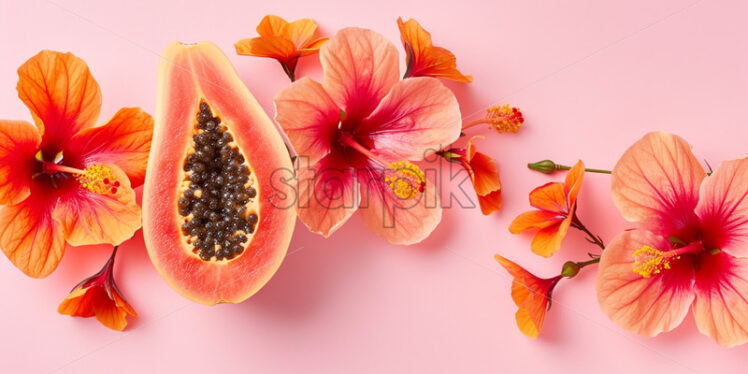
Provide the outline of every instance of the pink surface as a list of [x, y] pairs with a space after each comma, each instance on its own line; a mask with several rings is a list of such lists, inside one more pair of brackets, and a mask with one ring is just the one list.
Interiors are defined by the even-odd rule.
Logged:
[[[98, 270], [110, 253], [105, 247], [70, 248], [57, 271], [45, 280], [28, 279], [4, 258], [0, 262], [0, 360], [4, 372], [34, 372], [169, 371], [352, 372], [408, 371], [413, 372], [530, 372], [575, 370], [617, 372], [693, 371], [722, 373], [743, 371], [748, 345], [727, 350], [697, 332], [691, 316], [676, 330], [650, 340], [624, 332], [600, 312], [595, 297], [593, 270], [560, 285], [538, 341], [527, 339], [516, 329], [509, 291], [511, 280], [492, 258], [497, 252], [542, 275], [553, 275], [566, 259], [583, 259], [592, 248], [576, 231], [568, 237], [562, 250], [548, 261], [530, 253], [528, 235], [512, 236], [506, 228], [513, 217], [528, 208], [527, 192], [552, 178], [526, 170], [525, 162], [549, 158], [570, 163], [581, 157], [589, 167], [611, 168], [626, 147], [649, 130], [665, 130], [681, 134], [693, 144], [696, 155], [716, 166], [720, 160], [745, 155], [748, 132], [748, 34], [745, 22], [748, 4], [738, 0], [601, 2], [597, 1], [510, 1], [410, 2], [383, 0], [365, 3], [321, 1], [309, 2], [273, 1], [266, 3], [185, 1], [175, 7], [141, 0], [108, 4], [98, 1], [1, 1], [0, 6], [0, 118], [30, 120], [30, 115], [16, 95], [16, 68], [41, 48], [71, 51], [87, 61], [104, 94], [103, 120], [122, 106], [140, 106], [153, 114], [158, 53], [170, 41], [212, 40], [224, 49], [264, 108], [272, 112], [272, 98], [288, 81], [276, 61], [235, 55], [232, 43], [255, 34], [254, 27], [265, 14], [274, 13], [290, 19], [313, 17], [328, 36], [341, 27], [353, 25], [371, 28], [398, 42], [397, 16], [417, 18], [433, 35], [436, 43], [454, 51], [463, 72], [475, 76], [473, 85], [452, 84], [467, 119], [474, 119], [487, 105], [509, 103], [523, 108], [527, 124], [518, 135], [499, 135], [473, 129], [488, 136], [477, 146], [498, 160], [504, 186], [504, 209], [487, 218], [477, 209], [446, 208], [442, 223], [428, 240], [412, 247], [397, 247], [368, 232], [356, 216], [328, 240], [310, 233], [299, 223], [285, 263], [264, 289], [244, 304], [206, 307], [190, 303], [171, 290], [150, 265], [140, 233], [123, 246], [116, 271], [119, 286], [140, 315], [124, 333], [110, 331], [91, 319], [75, 319], [57, 314], [56, 307], [73, 285]], [[579, 214], [589, 227], [607, 240], [626, 227], [608, 196], [609, 177], [589, 174], [581, 191]], [[311, 57], [301, 61], [298, 75], [320, 76], [318, 63]]]

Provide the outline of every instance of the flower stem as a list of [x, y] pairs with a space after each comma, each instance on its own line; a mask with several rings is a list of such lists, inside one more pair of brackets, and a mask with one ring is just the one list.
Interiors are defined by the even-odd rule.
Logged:
[[589, 242], [598, 246], [603, 250], [605, 249], [605, 245], [601, 237], [592, 233], [579, 219], [575, 211], [572, 221], [571, 226], [585, 233], [587, 236], [585, 239]]
[[[570, 170], [572, 167], [565, 165], [557, 164], [550, 160], [543, 160], [533, 163], [528, 163], [527, 167], [530, 169], [541, 172], [546, 174], [550, 174], [558, 170]], [[611, 174], [612, 170], [588, 168], [584, 168], [586, 172], [600, 173], [607, 174]]]
[[[613, 172], [610, 170], [601, 169], [589, 168], [588, 168], [583, 169], [587, 172], [598, 173], [606, 174], [610, 174]], [[556, 164], [556, 170], [569, 170], [572, 168], [569, 166]]]

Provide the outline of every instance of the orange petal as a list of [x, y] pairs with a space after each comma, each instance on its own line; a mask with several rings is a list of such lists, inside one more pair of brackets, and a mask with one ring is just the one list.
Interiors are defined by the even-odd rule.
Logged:
[[320, 84], [309, 78], [305, 77], [284, 88], [275, 98], [276, 120], [281, 126], [298, 154], [309, 158], [308, 163], [315, 164], [330, 152], [332, 144], [336, 141], [337, 127], [340, 121], [341, 111]]
[[472, 158], [470, 164], [472, 171], [472, 178], [474, 189], [478, 195], [486, 195], [501, 190], [501, 185], [498, 170], [495, 161], [488, 156], [477, 151]]
[[76, 154], [88, 164], [115, 164], [126, 173], [134, 187], [141, 185], [144, 179], [153, 130], [153, 120], [150, 115], [144, 112], [139, 108], [122, 108], [104, 125], [99, 127], [87, 128], [74, 136], [65, 153], [71, 153]]
[[484, 215], [488, 215], [496, 211], [500, 210], [502, 205], [503, 199], [502, 200], [501, 190], [497, 190], [486, 195], [478, 195], [478, 199], [481, 210]]
[[29, 196], [32, 176], [35, 172], [34, 167], [35, 163], [34, 156], [38, 150], [41, 142], [41, 137], [38, 131], [30, 123], [23, 121], [10, 121], [0, 120], [0, 205], [12, 205], [24, 200]]
[[452, 91], [437, 80], [429, 78], [414, 78], [397, 82], [372, 113], [356, 128], [356, 132], [367, 136], [373, 142], [372, 151], [387, 160], [405, 160], [417, 161], [422, 159], [430, 152], [434, 152], [458, 140], [461, 129], [461, 116], [458, 103]]
[[324, 72], [323, 86], [340, 108], [347, 114], [344, 123], [357, 123], [371, 113], [399, 80], [399, 70], [397, 56], [397, 50], [391, 42], [381, 35], [370, 30], [357, 28], [345, 28], [323, 45], [320, 51], [320, 59]]
[[113, 296], [117, 307], [122, 311], [131, 316], [137, 318], [137, 314], [130, 304], [122, 297], [119, 291], [115, 286], [115, 291], [113, 292]]
[[550, 182], [531, 191], [529, 195], [530, 205], [536, 208], [550, 212], [557, 213], [564, 216], [569, 215], [570, 211], [568, 207], [567, 202], [564, 184], [559, 182]]
[[118, 245], [130, 238], [141, 225], [141, 211], [135, 200], [135, 194], [131, 187], [128, 179], [122, 170], [112, 164], [104, 165], [109, 168], [120, 185], [114, 194], [97, 194], [81, 188], [62, 196], [54, 210], [53, 216], [62, 223], [65, 230], [67, 242], [75, 246], [106, 243], [114, 245]]
[[234, 44], [237, 54], [251, 56], [275, 58], [283, 63], [289, 63], [300, 55], [293, 45], [288, 39], [281, 37], [260, 37], [258, 38], [244, 39]]
[[531, 244], [531, 248], [533, 252], [544, 257], [550, 257], [561, 248], [561, 244], [568, 231], [573, 216], [568, 216], [559, 223], [561, 224], [549, 226], [538, 231], [535, 235]]
[[576, 202], [578, 194], [581, 188], [585, 171], [585, 167], [583, 162], [580, 159], [569, 171], [566, 176], [564, 187], [568, 198], [568, 205], [572, 205]]
[[312, 167], [302, 166], [297, 172], [299, 197], [297, 212], [302, 222], [312, 231], [327, 237], [344, 224], [357, 209], [360, 197], [357, 193], [357, 185], [354, 179], [354, 170], [346, 166], [346, 162], [334, 151]]
[[409, 199], [402, 199], [396, 196], [390, 188], [384, 182], [384, 177], [375, 170], [368, 170], [361, 173], [358, 179], [361, 183], [361, 201], [359, 209], [366, 225], [371, 231], [386, 238], [390, 242], [396, 244], [415, 244], [425, 239], [436, 227], [440, 221], [442, 212], [435, 186], [429, 180], [425, 181], [424, 191]]
[[294, 21], [287, 24], [282, 31], [284, 36], [285, 36], [295, 45], [296, 49], [301, 49], [306, 47], [307, 42], [312, 41], [317, 30], [317, 25], [314, 20], [305, 18]]
[[[408, 53], [409, 69], [409, 77], [426, 76], [442, 78], [468, 83], [473, 81], [472, 76], [464, 76], [456, 67], [456, 58], [451, 52], [444, 48], [433, 46], [430, 34], [415, 20], [411, 19], [404, 23], [401, 18], [398, 18], [398, 25], [401, 35], [401, 39]], [[410, 56], [410, 52], [406, 43], [413, 49], [413, 56]]]
[[617, 163], [612, 173], [611, 189], [614, 202], [626, 220], [638, 222], [664, 236], [678, 236], [685, 241], [692, 238], [680, 237], [680, 233], [693, 232], [694, 226], [698, 224], [694, 209], [698, 201], [699, 187], [706, 174], [685, 140], [675, 135], [661, 132], [647, 134], [628, 149]]
[[707, 248], [718, 248], [733, 256], [748, 257], [748, 158], [723, 162], [715, 172], [702, 183], [700, 190], [700, 198], [696, 208], [696, 213], [699, 217], [704, 235], [703, 241]]
[[88, 67], [84, 61], [70, 53], [63, 53], [45, 50], [30, 59], [18, 69], [19, 79], [17, 86], [19, 96], [30, 110], [38, 128], [43, 135], [44, 144], [63, 144], [76, 133], [84, 128], [94, 125], [98, 117], [101, 105], [101, 94], [98, 84], [90, 73]]
[[310, 41], [302, 48], [298, 50], [301, 56], [305, 56], [310, 54], [317, 53], [324, 43], [330, 39], [328, 38], [318, 38]]
[[275, 15], [266, 15], [261, 21], [258, 25], [256, 29], [258, 33], [261, 37], [266, 37], [283, 36], [282, 30], [289, 23], [284, 19]]
[[692, 308], [697, 326], [702, 333], [713, 338], [720, 345], [730, 347], [748, 342], [748, 279], [748, 259], [735, 257], [723, 252], [715, 255], [703, 254], [696, 274], [695, 291], [696, 296]]
[[687, 254], [679, 259], [671, 262], [671, 268], [646, 278], [634, 272], [634, 252], [646, 245], [656, 248], [669, 248], [670, 244], [665, 239], [647, 231], [633, 230], [623, 232], [613, 239], [603, 252], [598, 272], [597, 283], [597, 296], [602, 310], [611, 320], [625, 329], [646, 336], [654, 336], [662, 332], [669, 331], [679, 325], [686, 315], [694, 298], [692, 286], [694, 278], [694, 262]]
[[66, 315], [81, 317], [90, 317], [95, 315], [95, 312], [93, 302], [96, 297], [105, 297], [105, 293], [101, 287], [87, 287], [83, 288], [79, 287], [75, 288], [61, 303], [58, 307], [58, 313]]
[[557, 281], [553, 279], [541, 279], [528, 272], [517, 264], [499, 255], [495, 255], [495, 258], [513, 277], [511, 296], [518, 308], [515, 317], [519, 329], [527, 336], [534, 339], [538, 336], [540, 330], [543, 324], [545, 315], [548, 309], [548, 296]]
[[537, 210], [533, 210], [522, 213], [513, 220], [509, 227], [509, 231], [514, 234], [517, 234], [529, 229], [541, 229], [558, 224], [560, 220], [564, 219], [564, 217], [552, 212]]
[[54, 201], [39, 193], [35, 193], [33, 187], [31, 196], [17, 205], [7, 206], [0, 209], [0, 247], [13, 264], [30, 277], [38, 278], [45, 277], [55, 270], [65, 250], [64, 232], [60, 223], [51, 213]]
[[96, 319], [102, 324], [107, 327], [114, 330], [121, 331], [127, 326], [127, 322], [126, 317], [128, 313], [122, 308], [118, 307], [115, 301], [111, 299], [104, 293], [105, 297], [100, 298], [96, 300], [93, 305], [94, 305]]

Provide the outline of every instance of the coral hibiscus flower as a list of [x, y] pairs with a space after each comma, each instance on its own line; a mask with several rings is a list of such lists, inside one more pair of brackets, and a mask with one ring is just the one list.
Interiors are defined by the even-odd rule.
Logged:
[[469, 140], [466, 148], [452, 148], [446, 151], [439, 153], [451, 161], [459, 162], [465, 169], [469, 175], [478, 199], [481, 210], [484, 215], [488, 215], [500, 209], [502, 204], [501, 188], [501, 184], [497, 167], [494, 160], [481, 152], [477, 152], [473, 143], [477, 137], [473, 137]]
[[431, 36], [415, 19], [410, 19], [405, 23], [400, 16], [397, 21], [401, 36], [401, 40], [406, 51], [407, 70], [404, 77], [412, 77], [425, 76], [442, 78], [467, 83], [473, 82], [473, 77], [464, 75], [456, 68], [456, 58], [450, 51], [444, 48], [433, 46]]
[[675, 135], [660, 132], [647, 134], [626, 151], [612, 172], [612, 198], [626, 220], [637, 223], [637, 228], [620, 234], [610, 243], [602, 255], [597, 282], [597, 293], [602, 310], [615, 322], [627, 330], [650, 337], [677, 327], [691, 309], [700, 331], [726, 347], [748, 342], [748, 210], [748, 158], [726, 161], [709, 177], [692, 153], [686, 141]]
[[127, 326], [126, 315], [137, 317], [136, 311], [126, 302], [114, 281], [113, 274], [113, 269], [117, 248], [115, 247], [111, 256], [104, 266], [99, 272], [76, 285], [71, 292], [61, 303], [57, 310], [61, 314], [79, 317], [90, 317], [95, 316], [98, 321], [107, 327], [121, 332]]
[[513, 278], [511, 294], [513, 300], [518, 308], [515, 315], [517, 324], [521, 332], [527, 336], [534, 339], [538, 336], [543, 324], [546, 312], [550, 309], [551, 303], [551, 295], [554, 288], [563, 277], [562, 275], [546, 279], [540, 278], [532, 274], [513, 262], [499, 255], [495, 255], [495, 260], [508, 271]]
[[359, 208], [368, 228], [394, 243], [405, 244], [417, 242], [427, 237], [441, 219], [441, 209], [433, 186], [417, 166], [409, 162], [422, 160], [427, 151], [436, 151], [458, 139], [460, 131], [460, 111], [453, 93], [436, 79], [423, 77], [399, 81], [397, 51], [393, 44], [371, 30], [348, 28], [340, 31], [321, 48], [320, 55], [324, 76], [322, 84], [305, 77], [283, 90], [275, 99], [276, 117], [302, 161], [297, 170], [299, 184], [297, 209], [301, 220], [313, 231], [328, 236], [338, 228]]
[[533, 252], [545, 257], [549, 257], [559, 250], [563, 239], [566, 235], [570, 226], [579, 224], [575, 218], [577, 196], [581, 187], [584, 175], [584, 164], [579, 160], [568, 173], [564, 183], [558, 182], [552, 182], [535, 189], [529, 194], [530, 205], [538, 209], [522, 213], [509, 225], [509, 232], [516, 234], [531, 229], [539, 229], [533, 239], [531, 246]]
[[275, 58], [281, 64], [284, 70], [291, 80], [295, 80], [295, 68], [300, 57], [316, 53], [327, 39], [317, 36], [317, 24], [312, 19], [300, 19], [289, 23], [281, 17], [273, 15], [266, 15], [256, 29], [260, 36], [241, 40], [235, 44], [236, 52], [241, 55]]
[[42, 51], [18, 68], [19, 79], [17, 89], [20, 97], [30, 110], [36, 126], [24, 121], [0, 121], [0, 204], [4, 205], [0, 211], [0, 247], [13, 264], [30, 277], [45, 277], [55, 269], [63, 255], [66, 243], [77, 245], [108, 243], [117, 244], [131, 237], [140, 226], [140, 213], [132, 186], [142, 185], [151, 139], [153, 121], [150, 116], [137, 108], [122, 108], [105, 125], [93, 127], [99, 114], [102, 99], [99, 87], [82, 60], [69, 53]]

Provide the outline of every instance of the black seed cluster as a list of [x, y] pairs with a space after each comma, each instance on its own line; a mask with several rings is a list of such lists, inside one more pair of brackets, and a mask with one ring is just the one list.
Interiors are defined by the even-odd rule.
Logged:
[[200, 102], [200, 110], [197, 114], [197, 130], [193, 136], [194, 152], [188, 155], [184, 163], [184, 167], [189, 185], [178, 202], [180, 216], [185, 217], [185, 222], [182, 226], [182, 232], [194, 246], [193, 250], [203, 261], [209, 261], [215, 256], [216, 260], [229, 260], [242, 253], [249, 234], [254, 232], [258, 219], [256, 213], [248, 212], [246, 206], [251, 199], [256, 197], [257, 192], [252, 186], [248, 186], [250, 171], [244, 158], [238, 148], [232, 144], [233, 138], [218, 117], [214, 117], [208, 103]]

